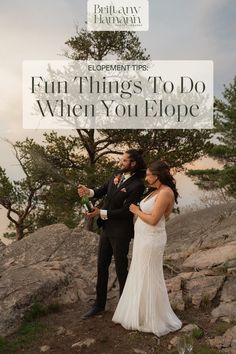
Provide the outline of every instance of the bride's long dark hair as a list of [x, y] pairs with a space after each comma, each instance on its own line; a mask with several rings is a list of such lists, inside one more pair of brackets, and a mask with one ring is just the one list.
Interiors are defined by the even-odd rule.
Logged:
[[[174, 194], [176, 204], [177, 203], [178, 203], [177, 199], [178, 199], [179, 194], [176, 187], [176, 182], [174, 178], [170, 172], [170, 168], [168, 164], [165, 161], [161, 160], [156, 160], [149, 165], [148, 168], [154, 176], [157, 176], [161, 183], [170, 187], [172, 190]], [[149, 193], [154, 190], [154, 188], [150, 188], [149, 191]]]

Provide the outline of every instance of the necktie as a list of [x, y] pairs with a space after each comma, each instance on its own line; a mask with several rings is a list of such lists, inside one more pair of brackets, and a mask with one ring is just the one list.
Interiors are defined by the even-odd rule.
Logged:
[[117, 186], [118, 189], [120, 185], [125, 181], [125, 177], [124, 174], [123, 174]]

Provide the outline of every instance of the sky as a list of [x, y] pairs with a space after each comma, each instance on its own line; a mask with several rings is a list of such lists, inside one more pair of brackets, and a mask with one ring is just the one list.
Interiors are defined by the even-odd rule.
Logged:
[[[63, 60], [63, 52], [66, 48], [65, 41], [76, 34], [76, 26], [85, 26], [86, 16], [86, 0], [43, 0], [39, 1], [25, 0], [0, 0], [0, 41], [1, 45], [0, 68], [0, 166], [5, 167], [10, 178], [20, 178], [21, 175], [10, 146], [4, 139], [12, 141], [21, 140], [28, 136], [41, 142], [43, 131], [23, 130], [22, 125], [22, 94], [21, 89], [22, 60]], [[216, 97], [221, 97], [224, 84], [228, 85], [232, 80], [235, 74], [236, 52], [236, 0], [149, 0], [150, 11], [149, 26], [149, 32], [138, 32], [142, 43], [153, 60], [189, 60], [206, 59], [214, 61], [214, 93]]]

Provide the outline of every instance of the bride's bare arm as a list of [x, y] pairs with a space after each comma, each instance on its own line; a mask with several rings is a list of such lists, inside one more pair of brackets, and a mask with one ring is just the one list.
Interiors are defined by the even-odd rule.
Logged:
[[139, 209], [139, 207], [133, 204], [130, 207], [130, 211], [132, 212], [139, 217], [145, 222], [151, 225], [156, 225], [165, 213], [168, 207], [173, 201], [173, 192], [168, 190], [161, 190], [159, 194], [154, 205], [154, 207], [151, 214], [144, 213], [144, 212]]

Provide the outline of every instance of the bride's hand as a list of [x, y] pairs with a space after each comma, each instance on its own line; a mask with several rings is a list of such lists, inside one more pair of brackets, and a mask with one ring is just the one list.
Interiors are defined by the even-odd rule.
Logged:
[[139, 206], [135, 205], [136, 204], [131, 204], [129, 208], [129, 209], [132, 213], [137, 215], [138, 211], [140, 210]]

